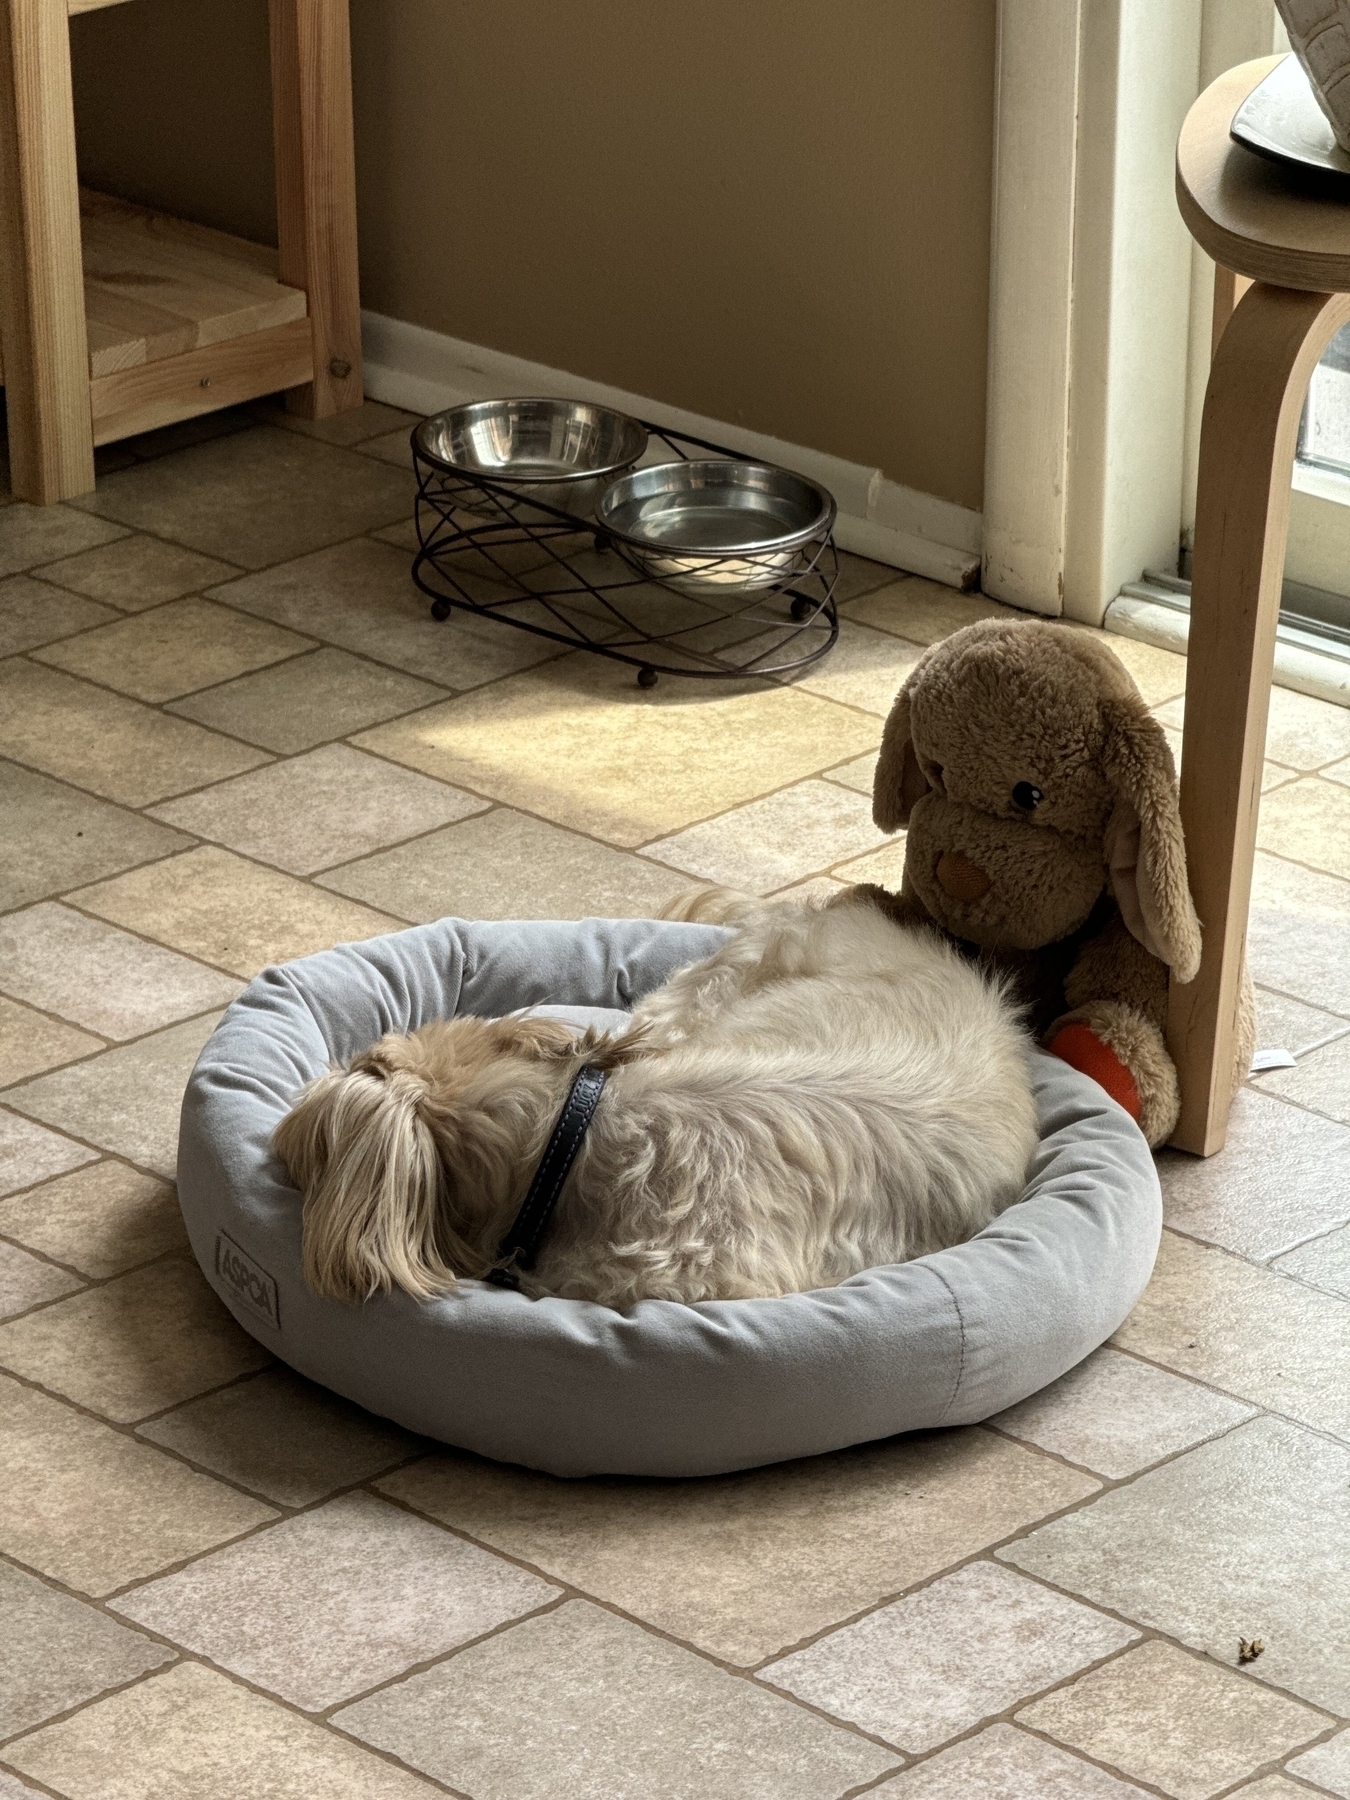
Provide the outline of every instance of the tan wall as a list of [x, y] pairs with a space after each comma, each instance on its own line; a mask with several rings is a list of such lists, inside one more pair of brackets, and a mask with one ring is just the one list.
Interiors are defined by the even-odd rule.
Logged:
[[[993, 0], [515, 0], [352, 0], [364, 305], [384, 313], [867, 464], [912, 487], [978, 508], [982, 482], [994, 20]], [[80, 154], [86, 180], [258, 237], [271, 232], [264, 0], [143, 0], [75, 21]]]

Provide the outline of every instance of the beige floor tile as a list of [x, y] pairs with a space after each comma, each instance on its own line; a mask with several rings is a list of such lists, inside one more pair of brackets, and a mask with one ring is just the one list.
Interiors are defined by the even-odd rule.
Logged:
[[115, 1610], [308, 1711], [325, 1709], [559, 1598], [556, 1587], [380, 1499], [358, 1492], [339, 1497], [122, 1597]]
[[323, 892], [286, 875], [265, 869], [209, 845], [148, 869], [80, 890], [71, 899], [89, 911], [249, 978], [271, 963], [294, 959], [343, 941], [358, 940], [401, 928], [402, 921]]
[[[1350, 1124], [1350, 1037], [1343, 1037], [1302, 1057], [1296, 1068], [1275, 1071], [1258, 1078], [1262, 1090], [1316, 1111], [1344, 1124]], [[1350, 1189], [1350, 1173], [1344, 1178]], [[1350, 1203], [1344, 1209], [1350, 1217]]]
[[1018, 1720], [1139, 1780], [1150, 1782], [1178, 1800], [1204, 1800], [1323, 1732], [1331, 1722], [1325, 1715], [1269, 1690], [1247, 1676], [1197, 1659], [1168, 1644], [1152, 1641], [1020, 1711]]
[[1258, 1048], [1281, 1047], [1298, 1057], [1350, 1029], [1350, 1019], [1258, 987], [1255, 992]]
[[1262, 847], [1341, 878], [1350, 880], [1350, 787], [1312, 775], [1275, 790], [1264, 798], [1258, 831], [1258, 841]]
[[202, 598], [192, 597], [174, 601], [36, 652], [37, 659], [76, 675], [87, 677], [146, 702], [161, 703], [275, 663], [313, 647], [312, 640]]
[[[1232, 1791], [1231, 1800], [1308, 1800], [1310, 1789], [1281, 1775], [1271, 1775]], [[1318, 1788], [1314, 1793], [1323, 1791]]]
[[912, 1596], [874, 1612], [759, 1672], [764, 1680], [911, 1753], [929, 1750], [1031, 1695], [1124, 1648], [1138, 1636], [1135, 1630], [991, 1562], [977, 1562], [942, 1578]]
[[1314, 921], [1335, 924], [1350, 924], [1350, 882], [1300, 865], [1283, 854], [1275, 855], [1258, 850], [1254, 859], [1252, 894], [1252, 906], [1258, 913], [1271, 912], [1301, 921]]
[[0, 859], [0, 910], [21, 906], [78, 884], [94, 881], [182, 848], [188, 841], [179, 833], [77, 791], [54, 780], [0, 759], [0, 815], [5, 819], [5, 856]]
[[160, 458], [210, 440], [235, 434], [245, 430], [254, 422], [246, 408], [240, 406], [197, 415], [120, 440], [109, 448], [127, 454], [138, 463]]
[[896, 892], [902, 888], [905, 856], [905, 834], [901, 831], [880, 848], [861, 857], [838, 865], [833, 872], [836, 878], [851, 883], [871, 883]]
[[424, 1446], [422, 1441], [280, 1365], [188, 1404], [141, 1427], [139, 1434], [280, 1505], [305, 1506], [336, 1490], [385, 1471]]
[[[0, 1488], [0, 1547], [14, 1558], [82, 1592], [101, 1596], [204, 1551], [277, 1515], [270, 1508], [54, 1400], [0, 1374], [0, 1412], [9, 1459], [9, 1474]], [[14, 1745], [4, 1754], [14, 1762]]]
[[[69, 1720], [45, 1728], [7, 1747], [6, 1755], [16, 1768], [72, 1800], [238, 1800], [433, 1800], [438, 1789], [314, 1723], [198, 1664], [187, 1663], [82, 1710]], [[116, 1787], [108, 1786], [110, 1771], [116, 1771]]]
[[206, 726], [242, 738], [281, 755], [295, 754], [445, 698], [446, 690], [331, 647], [323, 648], [176, 702], [169, 710]]
[[1148, 1290], [1112, 1340], [1126, 1350], [1337, 1435], [1350, 1439], [1350, 1393], [1343, 1382], [1328, 1379], [1328, 1369], [1350, 1366], [1350, 1304], [1216, 1249], [1205, 1248], [1165, 1231], [1157, 1265]]
[[670, 899], [695, 885], [690, 877], [505, 808], [498, 808], [409, 844], [349, 864], [321, 876], [322, 884], [420, 923], [445, 916], [477, 918], [651, 917]]
[[255, 403], [251, 410], [259, 421], [332, 444], [349, 447], [382, 436], [401, 436], [407, 453], [410, 430], [420, 421], [421, 415], [370, 400], [357, 407], [324, 419], [309, 419], [287, 412], [284, 407], [270, 399]]
[[909, 576], [891, 582], [861, 599], [850, 600], [847, 605], [848, 617], [926, 646], [980, 620], [997, 618], [1017, 621], [1031, 616], [980, 594], [965, 594], [921, 577]]
[[410, 434], [414, 421], [410, 420], [409, 425], [405, 428], [400, 425], [379, 434], [373, 434], [362, 441], [360, 446], [362, 453], [398, 467], [412, 467]]
[[96, 1152], [14, 1113], [0, 1109], [0, 1195], [14, 1193], [96, 1159]]
[[189, 1257], [160, 1261], [0, 1327], [0, 1365], [115, 1422], [128, 1424], [212, 1389], [270, 1361], [270, 1354], [238, 1327]]
[[1225, 1149], [1204, 1160], [1166, 1149], [1157, 1156], [1166, 1223], [1189, 1235], [1259, 1260], [1268, 1259], [1337, 1224], [1350, 1220], [1350, 1132], [1343, 1126], [1283, 1104], [1267, 1092], [1245, 1089], [1235, 1096]]
[[90, 549], [43, 567], [42, 578], [127, 612], [138, 612], [226, 580], [238, 573], [236, 566], [145, 536], [123, 536], [113, 543]]
[[634, 847], [825, 767], [873, 745], [876, 723], [859, 713], [794, 689], [757, 689], [734, 694], [698, 692], [675, 681], [644, 693], [619, 665], [577, 654], [364, 734], [356, 741], [393, 759], [626, 847]]
[[448, 1661], [339, 1712], [334, 1723], [478, 1800], [601, 1800], [641, 1794], [644, 1800], [787, 1800], [830, 1800], [882, 1774], [899, 1760], [894, 1755], [728, 1674], [682, 1648], [584, 1602], [573, 1602], [471, 1647]]
[[71, 1596], [52, 1589], [25, 1572], [0, 1563], [0, 1613], [6, 1624], [0, 1639], [0, 1740], [11, 1736], [173, 1660], [174, 1652]]
[[186, 1249], [187, 1241], [175, 1190], [170, 1184], [114, 1161], [104, 1161], [83, 1167], [0, 1203], [0, 1232], [95, 1279], [116, 1275], [174, 1249]]
[[[1265, 756], [1273, 763], [1302, 771], [1314, 770], [1350, 754], [1350, 710], [1279, 686], [1271, 688]], [[1165, 724], [1180, 729], [1184, 720], [1184, 699], [1179, 698], [1158, 709], [1158, 715]]]
[[[101, 1049], [101, 1040], [64, 1023], [45, 1017], [43, 1013], [0, 996], [0, 1088]], [[7, 921], [0, 918], [0, 935], [2, 939]]]
[[332, 744], [155, 809], [153, 817], [298, 875], [338, 864], [485, 810], [489, 802], [341, 744]]
[[445, 1453], [381, 1480], [379, 1487], [436, 1518], [734, 1663], [750, 1665], [915, 1584], [1035, 1520], [1094, 1491], [1094, 1481], [986, 1431], [971, 1430], [931, 1435], [688, 1484], [632, 1481], [569, 1482]]
[[[9, 1243], [0, 1240], [0, 1320], [18, 1316], [33, 1307], [69, 1294], [83, 1286], [79, 1279]], [[0, 1694], [4, 1683], [0, 1682]]]
[[[838, 551], [839, 576], [835, 592], [836, 603], [840, 604], [894, 583], [900, 573], [895, 567], [868, 559], [853, 553]], [[944, 588], [940, 590], [945, 593], [954, 591]], [[907, 577], [918, 581], [923, 578]]]
[[[1350, 917], [1341, 921], [1260, 909], [1249, 914], [1248, 954], [1254, 978], [1264, 985], [1340, 1014], [1350, 1014]], [[1296, 870], [1311, 882], [1316, 878], [1313, 870]]]
[[471, 688], [559, 655], [558, 645], [497, 623], [466, 620], [462, 612], [443, 622], [431, 618], [429, 599], [412, 583], [410, 555], [389, 545], [365, 539], [298, 559], [215, 590], [220, 600], [352, 652], [456, 690]]
[[870, 801], [850, 789], [813, 778], [644, 846], [644, 854], [702, 879], [758, 893], [768, 893], [885, 843], [872, 821]]
[[873, 629], [848, 617], [842, 620], [839, 640], [826, 657], [793, 679], [794, 687], [875, 714], [882, 720], [888, 714], [898, 692], [922, 652], [922, 647], [884, 631]]
[[[1343, 1547], [1350, 1524], [1350, 1450], [1284, 1421], [1261, 1416], [1041, 1528], [999, 1554], [1001, 1558], [1097, 1604], [1167, 1634], [1232, 1668], [1241, 1638], [1261, 1637], [1267, 1647], [1250, 1674], [1330, 1711], [1344, 1713], [1350, 1705], [1350, 1666], [1342, 1651], [1350, 1625], [1350, 1569]], [[1334, 1346], [1322, 1349], [1326, 1367], [1339, 1367]]]
[[241, 990], [238, 981], [64, 906], [49, 902], [0, 918], [0, 989], [117, 1041], [133, 1038], [185, 1017], [227, 1004]]
[[839, 783], [871, 797], [879, 752], [873, 751], [836, 767], [822, 772], [822, 778], [834, 782]]
[[415, 488], [410, 470], [406, 475], [364, 456], [283, 431], [254, 427], [109, 476], [82, 505], [90, 513], [176, 542], [208, 555], [252, 570], [302, 555], [410, 514]]
[[1350, 1731], [1343, 1731], [1292, 1760], [1288, 1766], [1290, 1773], [1350, 1800]]
[[125, 535], [122, 529], [64, 505], [42, 506], [16, 502], [0, 510], [0, 576], [40, 565]]
[[826, 903], [834, 899], [850, 885], [828, 876], [811, 878], [776, 891], [771, 897], [775, 899], [790, 900], [807, 904]]
[[169, 1179], [175, 1175], [179, 1116], [184, 1088], [197, 1057], [220, 1015], [211, 1013], [5, 1091], [6, 1103], [16, 1110], [77, 1135]]
[[1142, 1800], [1143, 1790], [1009, 1724], [996, 1724], [874, 1789], [885, 1800]]
[[115, 802], [137, 808], [210, 781], [220, 780], [268, 760], [265, 754], [123, 696], [22, 659], [0, 665], [0, 750], [31, 766]]
[[1344, 1227], [1311, 1242], [1278, 1259], [1274, 1266], [1281, 1272], [1328, 1292], [1350, 1300], [1350, 1227]]
[[103, 624], [119, 617], [112, 609], [76, 595], [69, 594], [27, 576], [19, 575], [0, 580], [0, 656], [14, 655]]
[[989, 1421], [1014, 1436], [1114, 1480], [1127, 1477], [1158, 1461], [1228, 1429], [1252, 1415], [1253, 1408], [1104, 1346], [1073, 1370], [1037, 1394]]

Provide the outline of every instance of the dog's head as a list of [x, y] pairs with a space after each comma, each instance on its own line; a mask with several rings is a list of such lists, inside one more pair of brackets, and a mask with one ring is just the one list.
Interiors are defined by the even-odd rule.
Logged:
[[875, 822], [885, 832], [907, 827], [905, 884], [941, 927], [986, 948], [1036, 949], [1063, 939], [1084, 924], [1108, 882], [1130, 932], [1186, 982], [1199, 968], [1200, 931], [1188, 886], [1174, 766], [1165, 736], [1120, 661], [1090, 634], [1044, 623], [988, 621], [961, 630], [926, 651], [900, 691], [886, 725], [872, 796]]
[[583, 1060], [609, 1068], [639, 1052], [640, 1033], [613, 1039], [593, 1030], [579, 1036], [559, 1020], [523, 1015], [490, 1020], [466, 1016], [436, 1023], [408, 1036], [389, 1035], [355, 1058], [346, 1070], [333, 1070], [307, 1086], [273, 1135], [273, 1147], [304, 1196], [303, 1233], [305, 1279], [319, 1295], [357, 1302], [396, 1285], [420, 1299], [452, 1288], [458, 1276], [481, 1277], [492, 1264], [501, 1235], [514, 1214], [572, 1075]]

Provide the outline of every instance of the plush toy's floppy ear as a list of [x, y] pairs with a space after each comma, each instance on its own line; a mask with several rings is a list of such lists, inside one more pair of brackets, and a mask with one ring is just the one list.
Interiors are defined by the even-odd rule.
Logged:
[[1111, 886], [1128, 931], [1184, 983], [1194, 979], [1200, 964], [1201, 930], [1189, 889], [1174, 763], [1163, 729], [1141, 704], [1112, 699], [1105, 703], [1107, 734], [1104, 756], [1106, 772], [1116, 795], [1116, 805], [1106, 829], [1105, 847]]
[[911, 737], [909, 693], [912, 675], [896, 696], [885, 726], [873, 785], [873, 819], [879, 830], [890, 834], [907, 825], [912, 807], [929, 789], [929, 784], [919, 765]]

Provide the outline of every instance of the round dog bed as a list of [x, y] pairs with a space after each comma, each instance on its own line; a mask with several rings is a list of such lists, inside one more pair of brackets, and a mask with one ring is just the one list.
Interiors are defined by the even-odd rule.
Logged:
[[231, 1007], [203, 1051], [184, 1097], [178, 1187], [191, 1242], [206, 1276], [241, 1325], [294, 1369], [413, 1430], [490, 1456], [561, 1474], [703, 1475], [771, 1463], [911, 1430], [981, 1421], [1056, 1379], [1111, 1334], [1139, 1297], [1153, 1265], [1161, 1227], [1160, 1191], [1151, 1156], [1137, 1127], [1092, 1080], [1038, 1051], [1033, 1072], [1041, 1135], [1024, 1198], [968, 1243], [901, 1265], [874, 1268], [832, 1288], [778, 1298], [702, 1303], [643, 1302], [625, 1313], [574, 1300], [536, 1299], [473, 1281], [428, 1304], [397, 1292], [355, 1308], [316, 1298], [301, 1280], [301, 1200], [269, 1148], [269, 1137], [303, 1083], [390, 1033], [460, 1012], [491, 1016], [534, 1005], [627, 1009], [678, 968], [711, 953], [725, 933], [707, 926], [643, 921], [469, 923], [449, 919], [265, 970]]

